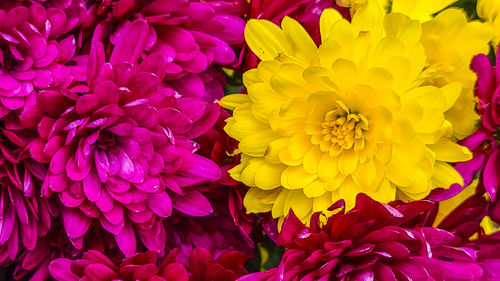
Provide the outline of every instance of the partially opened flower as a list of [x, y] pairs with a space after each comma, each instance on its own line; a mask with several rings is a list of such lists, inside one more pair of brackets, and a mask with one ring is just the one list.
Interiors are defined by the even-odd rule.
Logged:
[[229, 252], [223, 255], [214, 262], [211, 253], [201, 248], [194, 250], [190, 257], [189, 271], [181, 264], [175, 261], [179, 252], [177, 249], [171, 250], [162, 261], [158, 261], [157, 253], [150, 251], [144, 253], [140, 253], [126, 259], [119, 263], [113, 262], [110, 258], [98, 251], [89, 251], [83, 254], [82, 258], [77, 260], [71, 260], [62, 258], [54, 260], [50, 265], [50, 271], [52, 276], [59, 281], [75, 281], [82, 280], [97, 281], [108, 280], [141, 281], [161, 280], [170, 281], [204, 281], [208, 280], [229, 281], [233, 281], [237, 278], [247, 273], [243, 266], [246, 261], [246, 256], [238, 252]]
[[[2, 1], [0, 7], [0, 118], [15, 110], [22, 110], [25, 104], [33, 104], [35, 100], [34, 89], [44, 89], [51, 87], [69, 84], [73, 79], [73, 74], [65, 65], [75, 54], [76, 42], [74, 36], [68, 33], [71, 24], [76, 25], [79, 21], [78, 14], [66, 14], [64, 10], [53, 7], [48, 9], [38, 3], [34, 2], [23, 6], [19, 1]], [[83, 5], [80, 10], [84, 9]]]
[[34, 250], [39, 237], [46, 235], [51, 226], [51, 216], [54, 215], [47, 199], [41, 197], [40, 188], [46, 173], [46, 167], [30, 158], [26, 147], [31, 137], [28, 132], [14, 128], [10, 128], [13, 124], [7, 120], [0, 122], [0, 213], [0, 263], [8, 263], [8, 261], [15, 261], [18, 254], [25, 249]]
[[417, 201], [404, 204], [393, 204], [394, 207], [376, 202], [361, 193], [357, 198], [356, 207], [347, 213], [342, 210], [329, 218], [324, 226], [319, 225], [319, 216], [314, 216], [308, 229], [291, 212], [284, 223], [280, 238], [281, 242], [287, 249], [278, 268], [274, 268], [264, 273], [254, 273], [239, 279], [239, 281], [260, 280], [357, 280], [494, 280], [500, 273], [495, 266], [500, 262], [500, 255], [492, 251], [494, 243], [498, 241], [498, 236], [486, 237], [478, 241], [466, 242], [452, 233], [444, 230], [425, 226], [433, 221], [428, 219], [429, 212], [435, 204], [429, 201]]
[[[217, 105], [208, 103], [201, 99], [180, 97], [173, 91], [162, 84], [160, 77], [167, 66], [161, 63], [161, 54], [153, 54], [142, 61], [140, 65], [136, 63], [146, 43], [143, 39], [147, 36], [148, 26], [142, 19], [131, 23], [130, 29], [122, 32], [118, 43], [107, 63], [102, 44], [98, 43], [92, 48], [88, 68], [88, 87], [84, 85], [71, 90], [53, 89], [38, 92], [36, 105], [26, 109], [21, 118], [24, 126], [37, 129], [39, 137], [30, 144], [30, 152], [37, 161], [50, 164], [43, 191], [46, 197], [55, 192], [67, 208], [62, 214], [65, 229], [69, 237], [74, 241], [81, 239], [94, 219], [98, 219], [104, 229], [114, 234], [120, 249], [128, 256], [136, 252], [136, 234], [148, 249], [160, 251], [164, 249], [166, 234], [161, 220], [171, 214], [173, 208], [192, 216], [204, 216], [210, 214], [212, 209], [207, 199], [191, 186], [208, 181], [217, 180], [220, 176], [220, 169], [215, 163], [195, 153], [199, 145], [191, 140], [201, 135], [216, 122], [219, 110]], [[130, 47], [130, 41], [138, 43]]]
[[[466, 146], [473, 151], [474, 159], [463, 163], [457, 164], [457, 170], [461, 172], [467, 184], [475, 177], [475, 174], [479, 172], [480, 185], [483, 186], [489, 197], [493, 203], [490, 213], [492, 218], [500, 223], [500, 199], [498, 193], [500, 186], [500, 149], [500, 74], [497, 67], [492, 67], [488, 57], [484, 55], [478, 55], [473, 59], [472, 68], [477, 74], [478, 78], [476, 91], [476, 95], [479, 100], [478, 105], [478, 110], [481, 117], [481, 125], [475, 133], [461, 142]], [[497, 58], [496, 60], [497, 66], [500, 62], [500, 56], [497, 51]]]
[[419, 40], [422, 29], [421, 24], [400, 14], [385, 14], [383, 23], [375, 20], [378, 15], [355, 14], [350, 24], [331, 8], [323, 12], [320, 22], [322, 42], [319, 48], [297, 22], [289, 18], [283, 20], [281, 29], [268, 21], [252, 19], [247, 25], [245, 36], [249, 45], [262, 61], [256, 69], [249, 70], [242, 76], [249, 95], [238, 94], [225, 96], [220, 103], [234, 113], [227, 121], [226, 132], [240, 142], [241, 163], [230, 171], [232, 177], [251, 187], [245, 198], [245, 206], [249, 212], [272, 212], [273, 217], [283, 219], [291, 209], [304, 222], [308, 222], [312, 214], [318, 211], [324, 211], [339, 199], [344, 199], [348, 208], [352, 208], [357, 194], [362, 192], [381, 202], [389, 202], [395, 199], [413, 200], [424, 198], [435, 187], [447, 188], [454, 183], [462, 183], [461, 177], [448, 162], [459, 162], [471, 159], [471, 154], [467, 148], [457, 145], [452, 137], [453, 127], [444, 113], [454, 105], [462, 88], [457, 82], [440, 87], [419, 84], [421, 72], [425, 69], [426, 54]]

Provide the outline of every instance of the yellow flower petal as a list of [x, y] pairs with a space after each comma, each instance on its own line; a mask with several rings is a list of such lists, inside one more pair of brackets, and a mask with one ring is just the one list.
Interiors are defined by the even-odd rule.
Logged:
[[461, 175], [449, 164], [437, 161], [435, 164], [434, 169], [434, 173], [432, 177], [433, 182], [436, 187], [449, 188], [451, 185], [456, 183], [463, 186], [463, 179]]
[[338, 166], [338, 170], [343, 174], [347, 176], [348, 175], [352, 174], [357, 167], [359, 158], [359, 153], [354, 151], [355, 150], [347, 150], [342, 152], [339, 159]]
[[320, 17], [320, 26], [321, 38], [323, 42], [329, 37], [331, 28], [333, 24], [342, 19], [343, 19], [342, 15], [336, 10], [331, 8], [324, 10]]
[[269, 145], [272, 141], [278, 138], [271, 129], [267, 129], [267, 130], [255, 132], [252, 134], [247, 136], [240, 141], [239, 148], [242, 152], [250, 156], [256, 157], [260, 157], [264, 156]]
[[233, 94], [231, 95], [227, 95], [225, 96], [218, 102], [221, 106], [226, 108], [230, 110], [234, 110], [235, 108], [243, 105], [250, 102], [248, 95], [240, 94]]
[[246, 42], [252, 51], [262, 60], [272, 60], [281, 54], [291, 54], [291, 49], [285, 35], [281, 29], [271, 22], [266, 20], [258, 20], [250, 19], [247, 23], [244, 32]]
[[281, 184], [284, 188], [291, 189], [303, 189], [314, 181], [318, 177], [314, 174], [310, 174], [306, 172], [302, 166], [297, 166], [295, 167], [287, 167], [281, 175]]
[[326, 192], [326, 183], [319, 179], [316, 179], [310, 184], [304, 188], [304, 194], [309, 198], [311, 198], [318, 197], [322, 195]]
[[280, 178], [282, 173], [286, 168], [286, 166], [281, 164], [273, 164], [264, 162], [260, 166], [256, 172], [255, 179], [255, 185], [264, 190], [268, 190], [276, 188], [280, 186], [281, 184]]
[[284, 33], [289, 42], [294, 53], [296, 58], [300, 60], [305, 64], [309, 64], [314, 57], [317, 51], [316, 45], [305, 29], [295, 20], [287, 16], [283, 20], [281, 25]]
[[468, 148], [460, 145], [442, 137], [439, 141], [433, 144], [427, 146], [435, 153], [435, 159], [439, 161], [452, 162], [460, 162], [467, 161], [472, 159], [472, 154]]

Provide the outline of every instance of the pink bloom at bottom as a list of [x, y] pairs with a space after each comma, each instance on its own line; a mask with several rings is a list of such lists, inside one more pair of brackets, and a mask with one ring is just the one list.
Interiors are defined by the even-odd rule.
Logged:
[[83, 254], [82, 258], [74, 261], [62, 258], [52, 261], [50, 265], [50, 271], [52, 276], [59, 281], [76, 281], [80, 280], [95, 281], [113, 280], [134, 281], [204, 281], [212, 280], [223, 281], [232, 281], [241, 276], [247, 273], [243, 266], [246, 261], [246, 256], [238, 252], [229, 252], [224, 254], [214, 262], [211, 253], [204, 249], [199, 248], [194, 250], [190, 257], [190, 264], [189, 268], [185, 268], [181, 263], [176, 262], [176, 257], [179, 252], [177, 249], [171, 250], [162, 261], [158, 261], [157, 253], [151, 251], [137, 254], [126, 259], [119, 263], [115, 263], [102, 253], [97, 251], [90, 251]]
[[119, 261], [124, 258], [113, 238], [109, 233], [103, 232], [101, 228], [96, 224], [92, 225], [85, 236], [85, 243], [74, 246], [72, 242], [68, 238], [61, 224], [55, 218], [52, 228], [45, 236], [40, 238], [34, 249], [25, 249], [16, 260], [16, 265], [13, 277], [16, 281], [27, 276], [31, 276], [30, 281], [43, 281], [48, 280], [50, 276], [49, 271], [49, 265], [52, 260], [59, 258], [77, 259], [81, 256], [83, 252], [90, 249], [106, 253], [115, 261]]

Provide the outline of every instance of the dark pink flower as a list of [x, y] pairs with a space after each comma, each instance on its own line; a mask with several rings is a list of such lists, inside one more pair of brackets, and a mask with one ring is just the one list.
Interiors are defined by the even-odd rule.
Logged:
[[37, 161], [51, 164], [44, 185], [44, 194], [56, 193], [67, 208], [62, 214], [65, 229], [71, 241], [77, 241], [86, 233], [93, 219], [99, 220], [103, 228], [114, 234], [118, 245], [125, 255], [130, 256], [136, 252], [136, 234], [148, 249], [160, 252], [164, 249], [166, 233], [161, 220], [170, 215], [173, 208], [183, 213], [194, 216], [205, 216], [213, 212], [209, 201], [192, 186], [205, 182], [217, 180], [220, 176], [220, 169], [214, 162], [194, 153], [200, 147], [192, 140], [207, 131], [217, 121], [219, 110], [218, 105], [208, 103], [201, 99], [182, 97], [162, 83], [160, 78], [168, 66], [162, 63], [164, 56], [159, 53], [153, 53], [138, 64], [139, 56], [146, 45], [149, 27], [144, 20], [137, 20], [129, 25], [127, 30], [122, 29], [116, 45], [107, 62], [102, 44], [98, 43], [92, 48], [87, 71], [88, 85], [76, 86], [70, 89], [49, 89], [38, 93], [36, 105], [26, 109], [20, 118], [25, 127], [38, 129], [39, 138], [30, 143], [30, 152]]
[[[236, 250], [244, 252], [250, 258], [253, 254], [254, 243], [246, 231], [234, 221], [229, 212], [227, 204], [227, 197], [214, 198], [213, 194], [206, 195], [210, 201], [214, 211], [211, 215], [199, 218], [185, 215], [176, 212], [170, 217], [165, 220], [166, 229], [168, 229], [167, 244], [167, 248], [180, 248], [180, 254], [177, 259], [184, 264], [188, 264], [188, 258], [194, 249], [200, 247], [207, 249], [215, 258], [219, 258], [223, 253]], [[220, 189], [225, 189], [221, 185]]]
[[[330, 280], [448, 280], [493, 280], [500, 277], [498, 269], [489, 267], [500, 263], [500, 253], [492, 251], [494, 243], [498, 243], [498, 236], [485, 237], [477, 241], [464, 240], [445, 230], [426, 226], [433, 223], [432, 213], [435, 203], [428, 201], [417, 201], [408, 203], [394, 202], [392, 206], [375, 202], [363, 193], [357, 196], [356, 206], [346, 213], [343, 208], [336, 214], [330, 217], [325, 225], [319, 225], [319, 213], [312, 217], [310, 228], [305, 227], [293, 213], [286, 218], [280, 235], [280, 243], [287, 248], [279, 266], [264, 273], [255, 273], [238, 279], [239, 281], [258, 280], [285, 280], [289, 281]], [[343, 205], [341, 200], [336, 206]]]
[[24, 249], [31, 250], [35, 248], [39, 237], [46, 235], [51, 226], [51, 219], [52, 211], [47, 199], [40, 197], [40, 188], [46, 173], [46, 167], [38, 163], [29, 157], [29, 151], [25, 148], [31, 137], [29, 133], [23, 130], [19, 130], [15, 123], [5, 119], [0, 122], [0, 264], [16, 260], [16, 256]]
[[[36, 281], [43, 281], [48, 280], [50, 276], [49, 269], [50, 262], [57, 258], [61, 258], [76, 259], [80, 257], [84, 251], [90, 249], [105, 253], [114, 258], [113, 261], [118, 262], [124, 258], [110, 234], [102, 231], [102, 228], [95, 224], [91, 226], [89, 231], [87, 232], [85, 241], [80, 239], [81, 244], [77, 246], [81, 249], [77, 249], [68, 238], [62, 225], [56, 220], [54, 220], [54, 225], [45, 237], [40, 238], [34, 249], [25, 249], [16, 261], [16, 266], [12, 277], [16, 280], [24, 278], [27, 276], [31, 276], [29, 280]], [[59, 211], [64, 212], [64, 208]]]
[[181, 264], [175, 261], [179, 251], [176, 249], [170, 251], [166, 257], [160, 262], [156, 253], [152, 251], [137, 254], [126, 259], [118, 263], [114, 262], [105, 255], [98, 251], [89, 251], [83, 254], [82, 258], [77, 260], [73, 260], [62, 258], [52, 261], [50, 265], [50, 273], [57, 281], [75, 281], [82, 280], [95, 281], [112, 280], [135, 281], [205, 281], [209, 280], [226, 281], [233, 281], [237, 278], [247, 273], [243, 266], [246, 261], [246, 256], [238, 252], [230, 252], [225, 254], [214, 262], [211, 254], [207, 250], [199, 248], [193, 251], [190, 257], [190, 262], [189, 271]]
[[[478, 98], [478, 111], [481, 116], [481, 125], [475, 133], [462, 141], [462, 145], [467, 146], [473, 153], [473, 159], [456, 165], [456, 169], [461, 173], [464, 178], [465, 185], [469, 184], [479, 171], [480, 186], [482, 186], [490, 198], [492, 203], [490, 207], [490, 217], [495, 221], [500, 222], [500, 195], [497, 194], [500, 188], [500, 85], [500, 68], [492, 66], [487, 56], [481, 54], [474, 57], [472, 63], [472, 68], [476, 73], [478, 77], [477, 85], [475, 93]], [[500, 55], [497, 55], [496, 64], [500, 64]]]
[[26, 104], [30, 105], [35, 103], [34, 91], [63, 85], [68, 85], [74, 80], [78, 80], [71, 68], [65, 66], [75, 55], [76, 42], [74, 36], [68, 32], [80, 22], [78, 11], [83, 12], [85, 7], [75, 0], [76, 7], [61, 9], [54, 7], [47, 8], [40, 4], [35, 2], [23, 6], [17, 1], [3, 1], [0, 5], [0, 118], [12, 111], [22, 109]]
[[169, 82], [172, 87], [182, 95], [192, 97], [204, 97], [210, 102], [220, 99], [223, 95], [222, 85], [225, 77], [214, 76], [215, 69], [210, 69], [211, 65], [224, 66], [229, 66], [238, 61], [232, 46], [240, 46], [244, 42], [243, 33], [245, 23], [242, 18], [246, 1], [242, 0], [209, 0], [205, 1], [189, 0], [158, 0], [154, 1], [146, 0], [98, 0], [89, 2], [88, 14], [84, 24], [84, 38], [90, 37], [89, 43], [104, 42], [106, 52], [110, 52], [116, 44], [120, 33], [135, 19], [143, 19], [147, 22], [149, 29], [145, 53], [160, 52], [165, 56], [166, 69], [162, 78]]

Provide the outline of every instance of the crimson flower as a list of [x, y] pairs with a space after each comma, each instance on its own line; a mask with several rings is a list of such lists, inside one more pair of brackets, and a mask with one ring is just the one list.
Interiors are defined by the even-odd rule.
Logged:
[[[466, 241], [452, 233], [445, 230], [426, 226], [433, 220], [429, 213], [435, 205], [430, 201], [416, 201], [408, 203], [394, 202], [392, 206], [375, 202], [363, 193], [357, 196], [356, 207], [347, 212], [343, 209], [328, 219], [327, 223], [321, 227], [319, 222], [320, 214], [313, 216], [310, 228], [305, 227], [293, 213], [286, 218], [280, 235], [280, 243], [287, 248], [279, 266], [264, 273], [255, 273], [238, 279], [239, 281], [258, 280], [385, 280], [493, 280], [500, 277], [500, 270], [491, 266], [500, 264], [500, 256], [497, 251], [492, 251], [494, 243], [498, 243], [500, 236], [488, 236], [476, 241]], [[336, 205], [343, 205], [341, 200]]]
[[82, 258], [77, 260], [71, 260], [62, 258], [54, 260], [50, 265], [50, 271], [53, 277], [59, 281], [73, 281], [84, 280], [93, 281], [112, 280], [135, 281], [204, 281], [208, 280], [231, 281], [247, 273], [242, 265], [246, 260], [246, 256], [238, 252], [229, 252], [224, 254], [214, 262], [211, 253], [204, 249], [200, 248], [194, 250], [190, 257], [190, 265], [188, 270], [181, 264], [175, 261], [179, 250], [175, 249], [169, 252], [165, 259], [159, 263], [157, 253], [150, 251], [144, 253], [140, 253], [130, 257], [117, 264], [99, 251], [89, 251], [83, 254]]

